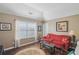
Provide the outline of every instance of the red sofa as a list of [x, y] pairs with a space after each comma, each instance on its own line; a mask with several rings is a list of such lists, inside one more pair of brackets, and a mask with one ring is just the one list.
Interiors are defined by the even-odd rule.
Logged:
[[42, 39], [48, 43], [50, 44], [54, 44], [56, 46], [54, 47], [60, 48], [64, 48], [62, 49], [67, 50], [68, 49], [70, 44], [69, 45], [70, 41], [70, 37], [66, 35], [59, 35], [53, 34], [49, 34], [45, 36], [42, 38]]

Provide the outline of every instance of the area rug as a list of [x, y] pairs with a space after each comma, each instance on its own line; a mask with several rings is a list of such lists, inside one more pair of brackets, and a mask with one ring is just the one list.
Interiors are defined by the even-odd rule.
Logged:
[[42, 49], [33, 47], [34, 48], [27, 48], [20, 51], [15, 54], [17, 55], [45, 55], [45, 53]]

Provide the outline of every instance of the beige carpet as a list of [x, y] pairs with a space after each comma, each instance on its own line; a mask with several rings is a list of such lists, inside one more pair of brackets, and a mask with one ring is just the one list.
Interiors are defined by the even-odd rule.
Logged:
[[32, 48], [27, 48], [20, 51], [15, 54], [17, 55], [45, 55], [45, 52], [44, 51], [40, 49], [35, 47], [30, 47]]

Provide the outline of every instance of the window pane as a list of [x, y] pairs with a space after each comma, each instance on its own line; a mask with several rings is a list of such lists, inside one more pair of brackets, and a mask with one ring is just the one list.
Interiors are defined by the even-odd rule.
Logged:
[[23, 21], [18, 21], [17, 19], [16, 24], [16, 39], [20, 39], [29, 38], [33, 38], [34, 37], [35, 39], [36, 31], [36, 23], [32, 23]]

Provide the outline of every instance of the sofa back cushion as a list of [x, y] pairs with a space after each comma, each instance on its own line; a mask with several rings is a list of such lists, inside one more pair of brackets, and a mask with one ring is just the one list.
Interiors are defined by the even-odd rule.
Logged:
[[43, 40], [47, 41], [51, 43], [56, 43], [54, 42], [58, 43], [56, 42], [64, 44], [68, 43], [70, 38], [68, 37], [70, 36], [62, 35], [51, 34], [47, 34], [49, 35], [43, 37]]

